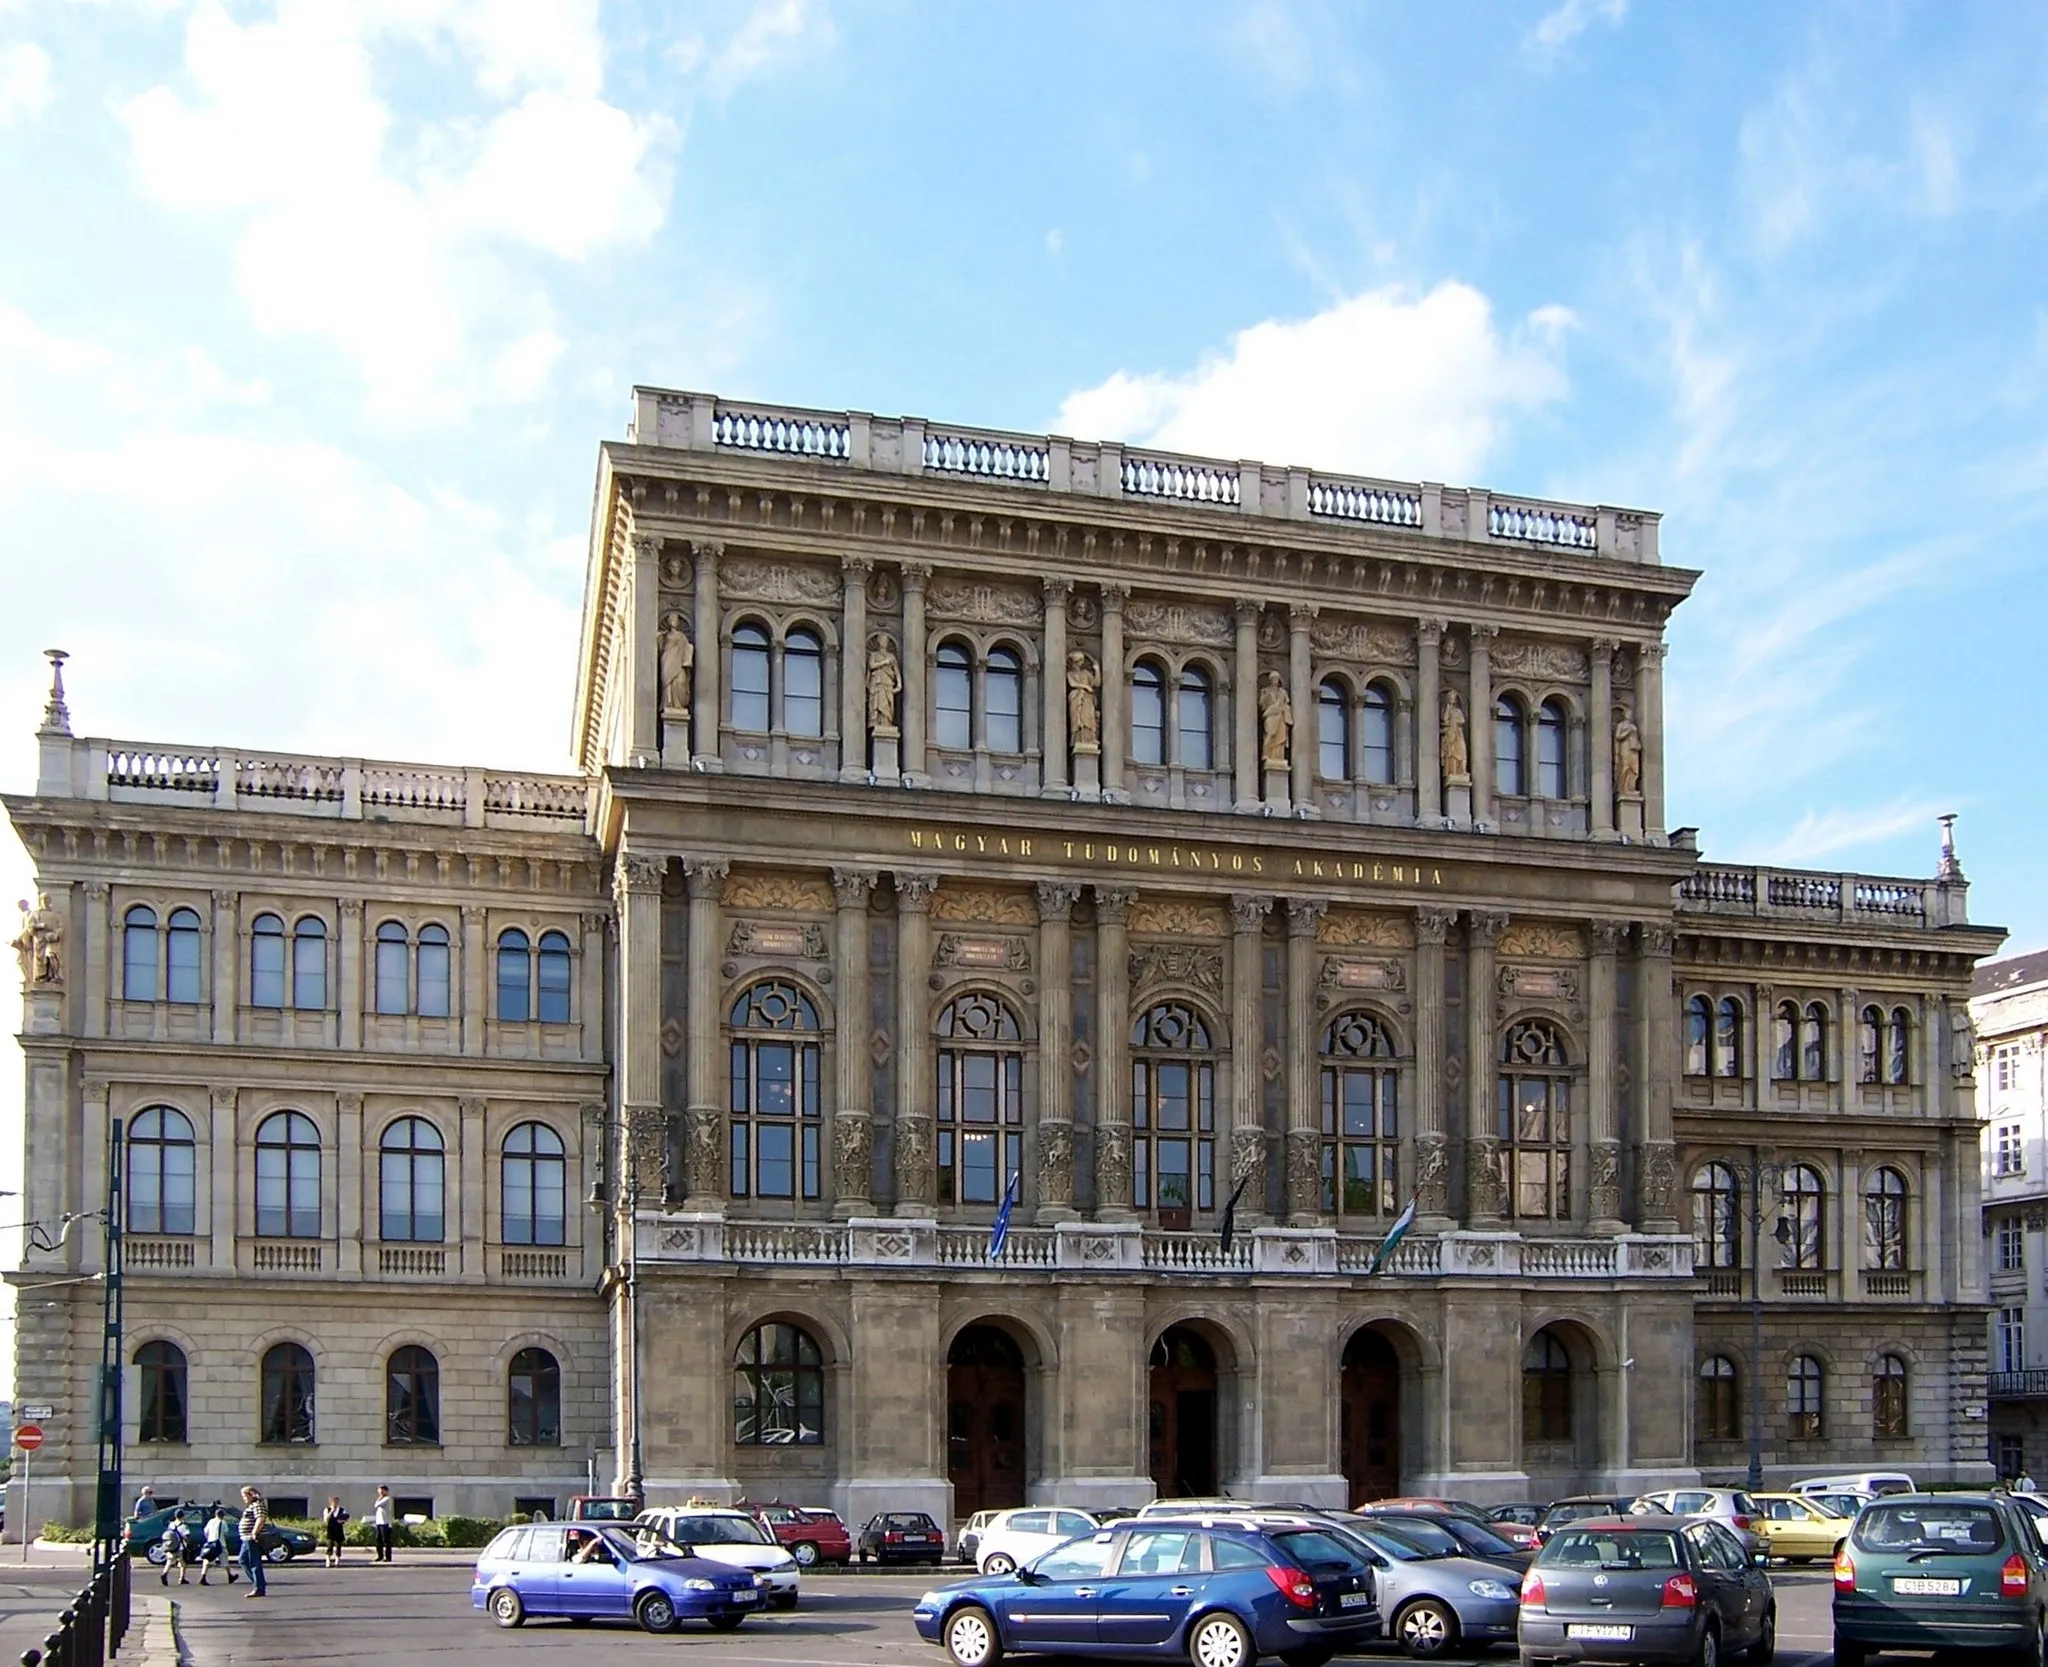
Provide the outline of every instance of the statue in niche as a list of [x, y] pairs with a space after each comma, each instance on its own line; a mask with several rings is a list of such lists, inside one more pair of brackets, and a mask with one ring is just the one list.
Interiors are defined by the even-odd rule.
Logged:
[[1095, 660], [1083, 650], [1073, 649], [1067, 656], [1068, 719], [1071, 742], [1076, 751], [1100, 751], [1100, 723], [1098, 697], [1101, 675]]
[[681, 613], [672, 612], [664, 618], [658, 641], [658, 680], [662, 714], [667, 718], [686, 721], [690, 713], [694, 659], [694, 647], [683, 627]]
[[1456, 690], [1447, 688], [1443, 694], [1440, 718], [1440, 755], [1443, 777], [1447, 783], [1464, 784], [1469, 782], [1469, 754], [1464, 710]]
[[1613, 734], [1614, 767], [1617, 793], [1624, 797], [1638, 796], [1641, 790], [1642, 746], [1640, 732], [1627, 709], [1619, 710]]
[[866, 683], [869, 726], [875, 734], [892, 736], [898, 733], [896, 720], [897, 698], [902, 688], [901, 670], [893, 638], [886, 631], [878, 631], [870, 637], [868, 645]]
[[23, 918], [21, 932], [11, 945], [18, 954], [24, 988], [56, 988], [62, 985], [61, 949], [63, 934], [62, 916], [53, 908], [48, 892], [40, 892], [34, 909], [24, 900], [18, 904]]
[[1288, 761], [1288, 743], [1293, 721], [1293, 710], [1291, 700], [1278, 671], [1268, 671], [1258, 695], [1258, 705], [1261, 721], [1260, 757], [1266, 769], [1286, 769]]

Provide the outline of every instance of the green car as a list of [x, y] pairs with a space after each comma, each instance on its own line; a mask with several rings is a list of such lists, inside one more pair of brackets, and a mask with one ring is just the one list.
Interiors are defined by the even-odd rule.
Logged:
[[2032, 1527], [2007, 1499], [1989, 1495], [1915, 1494], [1881, 1498], [1863, 1509], [1834, 1563], [1834, 1656], [1836, 1667], [1864, 1667], [1870, 1654], [1894, 1649], [1914, 1651], [1997, 1650], [2012, 1667], [2043, 1667], [2044, 1626], [2048, 1626], [2048, 1560]]
[[[124, 1527], [123, 1544], [129, 1555], [145, 1557], [150, 1563], [161, 1566], [168, 1556], [164, 1538], [173, 1518], [182, 1518], [193, 1532], [195, 1548], [203, 1536], [205, 1524], [213, 1512], [211, 1506], [185, 1504], [165, 1508], [139, 1518], [129, 1519]], [[303, 1531], [269, 1523], [258, 1540], [265, 1560], [276, 1565], [314, 1552], [318, 1546], [314, 1536]], [[238, 1517], [232, 1510], [226, 1518], [224, 1537], [227, 1557], [237, 1558], [240, 1545]]]

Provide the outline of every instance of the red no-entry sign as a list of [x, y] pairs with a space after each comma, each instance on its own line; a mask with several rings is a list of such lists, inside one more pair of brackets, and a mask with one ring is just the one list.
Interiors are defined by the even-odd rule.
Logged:
[[43, 1444], [44, 1433], [40, 1425], [26, 1424], [16, 1430], [14, 1436], [15, 1445], [27, 1452], [33, 1452]]

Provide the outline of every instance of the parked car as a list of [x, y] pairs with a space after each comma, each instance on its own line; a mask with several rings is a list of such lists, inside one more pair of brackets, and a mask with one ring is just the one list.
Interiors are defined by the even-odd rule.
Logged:
[[975, 1567], [980, 1535], [989, 1522], [1001, 1514], [1000, 1510], [984, 1510], [973, 1513], [960, 1530], [955, 1543], [958, 1561]]
[[[174, 1517], [183, 1519], [192, 1531], [195, 1548], [214, 1509], [211, 1505], [179, 1504], [125, 1522], [122, 1537], [125, 1550], [161, 1567], [168, 1558], [164, 1537]], [[314, 1535], [270, 1521], [259, 1536], [258, 1545], [266, 1562], [279, 1565], [299, 1556], [311, 1555], [318, 1547]], [[240, 1554], [239, 1514], [230, 1510], [225, 1523], [225, 1552], [231, 1558]]]
[[1367, 1502], [1374, 1508], [1420, 1510], [1431, 1512], [1458, 1514], [1477, 1522], [1488, 1521], [1488, 1514], [1484, 1508], [1469, 1502], [1438, 1497], [1398, 1496]]
[[633, 1521], [644, 1507], [644, 1501], [636, 1496], [612, 1495], [578, 1495], [571, 1498], [566, 1520], [575, 1521], [589, 1520], [627, 1522]]
[[1233, 1499], [1219, 1496], [1193, 1496], [1184, 1498], [1158, 1498], [1141, 1505], [1135, 1514], [1139, 1520], [1192, 1513], [1240, 1512], [1259, 1509], [1257, 1502]]
[[1793, 1562], [1809, 1562], [1819, 1558], [1832, 1559], [1849, 1533], [1851, 1520], [1823, 1507], [1815, 1498], [1789, 1494], [1759, 1494], [1752, 1497], [1759, 1515], [1758, 1528], [1771, 1555]]
[[1540, 1538], [1545, 1539], [1558, 1528], [1573, 1522], [1599, 1517], [1626, 1515], [1634, 1503], [1634, 1497], [1609, 1494], [1572, 1496], [1550, 1503], [1536, 1527]]
[[1638, 1497], [1630, 1509], [1630, 1514], [1649, 1514], [1708, 1518], [1722, 1522], [1741, 1540], [1747, 1555], [1766, 1548], [1761, 1531], [1762, 1515], [1749, 1493], [1732, 1489], [1692, 1488], [1656, 1491]]
[[1067, 1540], [1094, 1533], [1100, 1525], [1088, 1513], [1075, 1509], [1033, 1507], [999, 1512], [981, 1530], [977, 1544], [976, 1565], [983, 1573], [998, 1574], [1010, 1572]]
[[1478, 1523], [1458, 1513], [1391, 1508], [1376, 1505], [1365, 1507], [1357, 1514], [1368, 1519], [1389, 1522], [1426, 1548], [1472, 1557], [1508, 1568], [1519, 1578], [1534, 1557], [1534, 1550], [1520, 1548], [1493, 1530], [1492, 1525]]
[[1581, 1520], [1555, 1529], [1522, 1582], [1518, 1637], [1522, 1661], [1673, 1663], [1712, 1667], [1737, 1654], [1761, 1667], [1773, 1660], [1776, 1634], [1776, 1604], [1761, 1552], [1751, 1554], [1719, 1520], [1646, 1514]]
[[1386, 1635], [1414, 1659], [1434, 1659], [1463, 1642], [1479, 1650], [1515, 1637], [1518, 1575], [1498, 1565], [1426, 1546], [1410, 1535], [1409, 1525], [1356, 1516], [1345, 1520], [1344, 1530], [1376, 1555], [1375, 1574], [1381, 1610], [1386, 1619]]
[[636, 1535], [650, 1539], [657, 1536], [702, 1557], [758, 1576], [765, 1602], [778, 1609], [795, 1609], [800, 1598], [800, 1572], [796, 1560], [751, 1514], [737, 1509], [716, 1507], [656, 1507], [642, 1512], [631, 1526]]
[[1835, 1667], [1863, 1667], [1871, 1653], [1894, 1650], [2009, 1650], [2012, 1662], [2039, 1663], [2043, 1652], [2044, 1612], [2048, 1612], [2048, 1569], [2037, 1534], [2007, 1498], [1993, 1495], [1913, 1495], [1880, 1499], [1861, 1511], [1834, 1565], [1833, 1627]]
[[1864, 1507], [1876, 1499], [1877, 1495], [1864, 1492], [1843, 1490], [1839, 1492], [1813, 1493], [1799, 1496], [1852, 1521]]
[[1809, 1478], [1791, 1483], [1788, 1491], [1805, 1494], [1847, 1491], [1862, 1492], [1880, 1496], [1918, 1491], [1911, 1476], [1898, 1472], [1864, 1472]]
[[921, 1638], [944, 1645], [957, 1667], [992, 1667], [1004, 1652], [1156, 1657], [1206, 1667], [1251, 1667], [1261, 1655], [1278, 1655], [1287, 1667], [1320, 1667], [1336, 1653], [1375, 1639], [1380, 1631], [1371, 1571], [1353, 1546], [1326, 1527], [1305, 1523], [1267, 1525], [1222, 1516], [1128, 1520], [1048, 1552], [1010, 1576], [986, 1576], [926, 1592], [912, 1616]]
[[1517, 1502], [1494, 1507], [1486, 1513], [1486, 1524], [1498, 1534], [1520, 1548], [1532, 1551], [1542, 1543], [1536, 1528], [1546, 1508], [1543, 1504], [1531, 1502]]
[[2015, 1493], [2008, 1494], [2009, 1502], [2020, 1509], [2029, 1520], [2037, 1535], [2048, 1545], [2048, 1499], [2036, 1493]]
[[883, 1512], [871, 1517], [861, 1530], [856, 1545], [860, 1561], [886, 1564], [891, 1562], [941, 1564], [945, 1553], [945, 1534], [930, 1516], [922, 1512]]
[[759, 1606], [761, 1595], [753, 1575], [706, 1558], [687, 1555], [672, 1544], [610, 1526], [540, 1523], [505, 1528], [479, 1555], [473, 1576], [472, 1603], [502, 1627], [517, 1627], [530, 1615], [628, 1619], [655, 1633], [672, 1631], [683, 1618], [704, 1619], [714, 1630], [732, 1631]]
[[1091, 1513], [1099, 1524], [1104, 1526], [1133, 1519], [1139, 1515], [1141, 1507], [1132, 1505], [1095, 1508]]
[[823, 1563], [845, 1565], [852, 1559], [852, 1538], [845, 1524], [837, 1513], [825, 1508], [797, 1506], [779, 1502], [743, 1502], [736, 1508], [748, 1511], [790, 1554], [801, 1570]]

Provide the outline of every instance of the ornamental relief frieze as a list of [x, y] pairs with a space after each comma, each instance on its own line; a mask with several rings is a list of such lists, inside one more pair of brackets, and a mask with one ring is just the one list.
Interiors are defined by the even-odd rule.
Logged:
[[1176, 898], [1141, 898], [1130, 907], [1127, 929], [1135, 936], [1224, 938], [1229, 935], [1228, 915], [1221, 905]]
[[1585, 682], [1590, 676], [1588, 656], [1584, 650], [1561, 643], [1512, 639], [1501, 639], [1494, 644], [1490, 665], [1495, 676], [1511, 676], [1558, 682]]
[[1043, 618], [1043, 600], [1024, 587], [948, 577], [933, 579], [927, 590], [927, 610], [930, 617], [984, 623], [1036, 626]]
[[1128, 975], [1132, 992], [1146, 991], [1159, 986], [1171, 986], [1201, 992], [1220, 999], [1224, 984], [1224, 961], [1221, 949], [1177, 943], [1146, 944], [1133, 949], [1128, 958]]
[[933, 895], [930, 912], [933, 920], [998, 925], [1031, 926], [1037, 924], [1038, 914], [1030, 893], [991, 887], [958, 886], [948, 883]]
[[1380, 665], [1410, 666], [1416, 661], [1415, 641], [1411, 631], [1375, 621], [1334, 619], [1316, 621], [1311, 630], [1311, 643], [1318, 656]]
[[842, 595], [842, 578], [835, 568], [734, 556], [721, 564], [719, 572], [720, 595], [734, 599], [780, 602], [838, 603]]
[[1331, 909], [1319, 922], [1316, 936], [1319, 943], [1327, 945], [1403, 949], [1412, 947], [1414, 939], [1412, 920], [1404, 916], [1351, 909]]
[[1497, 952], [1501, 958], [1544, 959], [1575, 961], [1583, 959], [1585, 952], [1583, 934], [1578, 926], [1562, 922], [1514, 921], [1504, 929], [1498, 941]]
[[1129, 602], [1126, 611], [1126, 632], [1131, 638], [1147, 642], [1182, 643], [1220, 648], [1230, 645], [1234, 637], [1234, 629], [1229, 615], [1223, 608], [1139, 599]]
[[1504, 966], [1497, 969], [1496, 982], [1499, 995], [1506, 1000], [1533, 1000], [1559, 1002], [1575, 1002], [1579, 995], [1580, 985], [1576, 971], [1555, 967]]
[[726, 952], [728, 956], [799, 957], [815, 960], [829, 959], [831, 951], [827, 929], [822, 924], [777, 922], [742, 919], [734, 922], [728, 940]]
[[[1339, 1003], [1358, 993], [1400, 994], [1407, 989], [1406, 968], [1402, 961], [1392, 958], [1327, 956], [1322, 959], [1317, 990], [1319, 1005], [1326, 1007]], [[1397, 1004], [1405, 1013], [1408, 1004], [1404, 1001]]]
[[733, 875], [724, 882], [720, 901], [725, 908], [801, 912], [831, 913], [835, 906], [835, 895], [831, 884], [823, 877], [774, 873], [749, 872]]
[[940, 935], [934, 952], [933, 963], [935, 967], [974, 970], [1029, 971], [1033, 962], [1028, 941], [1018, 936], [987, 935], [947, 932]]

